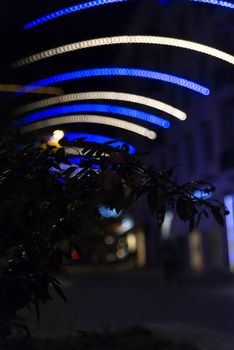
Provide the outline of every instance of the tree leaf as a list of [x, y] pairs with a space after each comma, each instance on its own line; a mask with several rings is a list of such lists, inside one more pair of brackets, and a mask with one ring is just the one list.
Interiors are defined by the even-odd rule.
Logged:
[[213, 215], [216, 221], [222, 226], [224, 226], [224, 219], [221, 213], [220, 212], [220, 208], [216, 206], [213, 206], [212, 204], [211, 208]]
[[54, 282], [51, 282], [54, 288], [57, 293], [61, 298], [62, 299], [66, 302], [67, 302], [67, 299], [61, 288]]

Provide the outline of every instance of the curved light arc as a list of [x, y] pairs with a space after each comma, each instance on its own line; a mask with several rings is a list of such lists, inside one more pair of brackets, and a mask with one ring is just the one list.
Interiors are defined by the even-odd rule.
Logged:
[[129, 153], [132, 154], [136, 153], [136, 150], [134, 146], [128, 143], [118, 139], [104, 135], [90, 133], [72, 132], [66, 132], [64, 136], [68, 142], [72, 142], [77, 139], [80, 138], [85, 138], [85, 141], [88, 142], [94, 142], [99, 144], [103, 144], [107, 142], [112, 142], [110, 146], [115, 147], [122, 146], [125, 144], [127, 144], [129, 148]]
[[14, 115], [30, 112], [37, 109], [43, 108], [54, 105], [64, 103], [68, 103], [73, 101], [92, 100], [102, 100], [100, 99], [109, 100], [115, 100], [133, 103], [144, 105], [155, 109], [160, 110], [173, 116], [181, 120], [185, 120], [187, 117], [186, 113], [170, 105], [160, 101], [143, 96], [132, 94], [120, 92], [106, 91], [93, 91], [89, 92], [84, 92], [74, 93], [56, 97], [45, 99], [23, 106], [19, 108], [14, 111]]
[[153, 140], [158, 136], [154, 131], [136, 124], [134, 123], [113, 118], [97, 115], [70, 115], [68, 116], [62, 116], [41, 121], [24, 126], [20, 128], [21, 133], [23, 134], [35, 131], [41, 129], [61, 125], [77, 123], [88, 123], [104, 125], [120, 128], [137, 134], [147, 138]]
[[91, 8], [109, 4], [113, 3], [126, 2], [130, 0], [93, 0], [87, 2], [75, 5], [65, 8], [56, 11], [49, 14], [36, 19], [24, 25], [24, 29], [28, 30], [32, 28], [43, 24], [50, 21], [66, 15], [84, 10]]
[[234, 9], [234, 3], [228, 2], [230, 1], [214, 0], [190, 0], [190, 1], [202, 3], [208, 4], [215, 5], [228, 8], [233, 9]]
[[210, 56], [214, 57], [227, 62], [227, 63], [234, 64], [234, 56], [225, 52], [209, 46], [195, 42], [186, 40], [168, 37], [155, 36], [135, 35], [125, 36], [120, 36], [106, 37], [76, 42], [61, 46], [37, 53], [28, 57], [22, 59], [14, 63], [13, 63], [12, 67], [16, 68], [51, 57], [75, 51], [96, 47], [112, 45], [127, 44], [142, 44], [159, 45], [175, 47], [186, 49], [206, 54]]
[[74, 104], [60, 107], [55, 107], [40, 111], [26, 116], [21, 119], [16, 121], [14, 125], [18, 126], [24, 125], [44, 119], [50, 118], [55, 116], [74, 113], [94, 113], [92, 112], [103, 113], [114, 114], [128, 117], [140, 120], [165, 128], [170, 128], [170, 122], [158, 116], [135, 109], [126, 107], [104, 104]]
[[28, 92], [45, 86], [52, 85], [63, 82], [77, 79], [81, 79], [93, 77], [113, 76], [126, 77], [126, 76], [130, 77], [145, 78], [149, 79], [162, 81], [168, 83], [173, 84], [189, 89], [206, 96], [210, 94], [210, 90], [206, 87], [192, 81], [173, 75], [152, 70], [141, 69], [135, 68], [111, 67], [113, 68], [95, 68], [68, 72], [52, 76], [32, 83], [21, 88], [16, 91], [15, 95], [21, 95]]

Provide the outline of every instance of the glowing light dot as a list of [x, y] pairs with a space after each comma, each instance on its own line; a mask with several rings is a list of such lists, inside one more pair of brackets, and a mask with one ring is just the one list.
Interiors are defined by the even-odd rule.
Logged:
[[62, 139], [64, 136], [64, 131], [60, 130], [55, 130], [53, 133], [53, 138], [58, 141]]

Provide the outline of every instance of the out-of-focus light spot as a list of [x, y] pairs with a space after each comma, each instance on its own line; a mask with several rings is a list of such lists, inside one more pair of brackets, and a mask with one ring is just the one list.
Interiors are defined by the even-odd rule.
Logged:
[[[63, 90], [62, 89], [57, 87], [47, 86], [48, 87], [39, 88], [39, 90], [36, 86], [36, 90], [33, 90], [27, 92], [29, 93], [36, 94], [55, 95], [61, 95], [63, 94]], [[0, 84], [0, 92], [15, 92], [23, 87], [22, 85], [14, 84]]]
[[122, 211], [121, 211], [117, 213], [115, 209], [111, 209], [105, 206], [101, 206], [100, 208], [99, 206], [99, 211], [102, 216], [106, 218], [110, 218], [119, 217], [122, 213]]
[[232, 9], [234, 9], [234, 3], [232, 3], [228, 1], [216, 0], [190, 0], [190, 1], [203, 3], [208, 4], [220, 6]]
[[108, 245], [112, 245], [114, 242], [114, 238], [111, 236], [109, 235], [105, 237], [105, 243]]
[[111, 114], [124, 115], [128, 117], [145, 121], [164, 128], [170, 128], [170, 122], [164, 119], [154, 115], [134, 109], [130, 108], [111, 105], [97, 104], [74, 104], [70, 105], [61, 107], [56, 107], [34, 113], [26, 116], [19, 120], [15, 121], [15, 126], [17, 127], [29, 124], [40, 120], [45, 119], [59, 115], [62, 115], [74, 113], [88, 113], [93, 112], [106, 113]]
[[14, 112], [14, 115], [25, 113], [33, 110], [42, 108], [57, 104], [64, 103], [68, 103], [73, 101], [88, 100], [99, 100], [99, 99], [123, 101], [128, 102], [145, 105], [145, 106], [157, 109], [167, 113], [181, 120], [186, 120], [187, 116], [184, 112], [170, 105], [157, 100], [138, 95], [118, 92], [106, 91], [97, 91], [93, 92], [88, 92], [74, 93], [53, 98], [46, 99], [29, 104], [16, 109]]
[[62, 139], [64, 136], [64, 131], [62, 130], [55, 130], [53, 133], [53, 138], [58, 141]]
[[142, 267], [146, 265], [146, 248], [145, 235], [143, 231], [137, 231], [136, 235], [137, 239], [137, 265], [140, 267]]
[[103, 144], [107, 142], [113, 142], [109, 145], [112, 147], [123, 147], [124, 143], [125, 145], [126, 143], [129, 148], [129, 153], [132, 154], [136, 153], [136, 151], [135, 147], [122, 141], [105, 136], [96, 134], [84, 133], [66, 133], [65, 136], [67, 140], [67, 141], [71, 142], [79, 138], [85, 138], [85, 141], [89, 142], [93, 142], [101, 144]]
[[65, 8], [56, 11], [49, 14], [36, 19], [24, 25], [24, 29], [28, 30], [36, 26], [39, 26], [45, 23], [63, 16], [91, 8], [109, 4], [114, 3], [126, 2], [130, 0], [93, 0], [87, 2], [75, 5]]
[[123, 249], [119, 249], [116, 254], [119, 259], [123, 259], [127, 257], [128, 255], [128, 250], [125, 248], [121, 248]]
[[127, 243], [129, 252], [132, 253], [136, 252], [137, 248], [137, 242], [136, 235], [133, 233], [128, 233], [127, 236]]
[[75, 250], [72, 250], [71, 254], [72, 260], [76, 261], [80, 260], [80, 257], [77, 251], [78, 250], [73, 249]]
[[173, 75], [156, 71], [150, 70], [131, 68], [122, 68], [116, 67], [114, 68], [96, 68], [84, 70], [80, 70], [71, 72], [64, 73], [43, 79], [32, 83], [21, 88], [16, 91], [16, 95], [21, 95], [28, 92], [36, 89], [42, 87], [67, 81], [92, 77], [111, 76], [119, 76], [143, 78], [162, 81], [168, 83], [177, 85], [194, 91], [203, 95], [209, 95], [211, 90], [199, 84], [183, 78]]
[[200, 272], [204, 270], [204, 264], [203, 249], [202, 238], [201, 233], [197, 231], [194, 231], [190, 233], [189, 238], [189, 242], [188, 240], [189, 245], [189, 249], [190, 265], [193, 271]]
[[170, 236], [172, 224], [174, 216], [175, 215], [171, 212], [169, 211], [165, 213], [165, 215], [163, 223], [161, 227], [161, 235], [163, 239], [168, 239]]
[[48, 140], [47, 143], [49, 146], [53, 146], [59, 148], [63, 147], [59, 144], [59, 142], [64, 136], [64, 132], [61, 130], [55, 130], [52, 135]]
[[195, 42], [191, 41], [168, 37], [152, 36], [136, 35], [130, 36], [122, 36], [106, 37], [94, 39], [78, 42], [72, 43], [38, 53], [22, 59], [13, 64], [13, 67], [18, 67], [32, 63], [50, 57], [63, 54], [69, 52], [76, 51], [82, 49], [86, 49], [92, 47], [96, 47], [109, 45], [126, 44], [139, 44], [162, 45], [174, 47], [177, 47], [190, 50], [209, 55], [227, 62], [233, 64], [234, 64], [234, 56], [229, 54], [225, 52], [209, 46]]
[[225, 216], [226, 223], [227, 237], [228, 246], [229, 266], [231, 271], [234, 272], [234, 195], [228, 195], [224, 197], [224, 203], [226, 207], [229, 212], [229, 214]]
[[154, 131], [141, 126], [136, 124], [114, 118], [107, 117], [98, 115], [69, 115], [69, 116], [54, 118], [37, 122], [20, 128], [20, 132], [23, 134], [35, 131], [40, 129], [57, 126], [59, 125], [85, 123], [97, 124], [106, 125], [123, 129], [137, 134], [150, 139], [153, 140], [158, 136]]
[[133, 219], [132, 219], [128, 217], [124, 218], [123, 219], [120, 224], [117, 228], [116, 226], [116, 230], [115, 230], [117, 234], [121, 234], [125, 233], [130, 230], [134, 227], [134, 223]]

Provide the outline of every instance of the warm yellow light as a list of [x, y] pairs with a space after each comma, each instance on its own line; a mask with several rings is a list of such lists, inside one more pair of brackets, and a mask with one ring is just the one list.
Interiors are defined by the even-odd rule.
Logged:
[[169, 114], [181, 120], [186, 120], [187, 116], [184, 112], [170, 105], [157, 100], [142, 96], [133, 94], [119, 92], [105, 91], [93, 91], [87, 92], [74, 93], [56, 97], [46, 99], [22, 106], [14, 111], [14, 115], [29, 112], [36, 109], [43, 108], [53, 105], [61, 103], [68, 103], [73, 101], [88, 100], [94, 100], [105, 99], [124, 101], [143, 105], [160, 110]]
[[[27, 93], [38, 94], [57, 95], [61, 95], [63, 94], [63, 90], [61, 88], [50, 86], [46, 87], [38, 88], [37, 90], [27, 91]], [[17, 84], [0, 84], [0, 92], [15, 92], [24, 86]]]
[[65, 53], [93, 47], [122, 44], [143, 44], [160, 45], [176, 47], [192, 50], [197, 52], [206, 54], [222, 60], [232, 64], [234, 64], [234, 56], [225, 52], [206, 45], [205, 45], [191, 41], [168, 37], [153, 36], [137, 35], [125, 35], [127, 36], [122, 36], [106, 37], [88, 40], [72, 43], [44, 51], [30, 56], [22, 59], [14, 63], [12, 66], [16, 68], [54, 56], [60, 55]]
[[101, 124], [119, 128], [141, 135], [152, 140], [156, 138], [157, 134], [151, 130], [131, 122], [126, 121], [108, 117], [97, 115], [71, 115], [67, 116], [63, 116], [54, 118], [47, 119], [49, 120], [44, 120], [27, 125], [20, 128], [21, 133], [25, 133], [32, 132], [39, 129], [46, 128], [58, 125], [84, 123]]
[[137, 239], [135, 234], [133, 233], [128, 233], [127, 237], [127, 241], [128, 247], [129, 252], [134, 253], [137, 249]]

